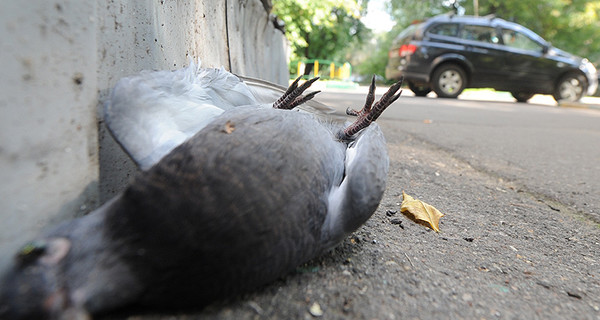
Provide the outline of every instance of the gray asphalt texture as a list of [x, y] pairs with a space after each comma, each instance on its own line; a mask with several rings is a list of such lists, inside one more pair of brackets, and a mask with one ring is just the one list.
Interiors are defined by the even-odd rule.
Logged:
[[[321, 257], [305, 264], [289, 275], [252, 293], [216, 303], [202, 310], [157, 312], [129, 311], [109, 316], [103, 319], [475, 319], [600, 319], [600, 230], [598, 216], [599, 209], [600, 111], [565, 110], [553, 107], [520, 104], [416, 98], [402, 98], [379, 120], [387, 139], [391, 163], [387, 189], [378, 210], [367, 223], [335, 249]], [[400, 212], [403, 191], [434, 206], [446, 214], [440, 221], [440, 234], [406, 219]], [[344, 94], [340, 96], [323, 94], [322, 101], [335, 104], [338, 109], [362, 106], [364, 95]]]

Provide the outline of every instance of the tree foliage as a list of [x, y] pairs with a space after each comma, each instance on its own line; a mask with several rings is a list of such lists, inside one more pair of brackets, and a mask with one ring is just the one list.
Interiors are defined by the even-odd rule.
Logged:
[[417, 21], [421, 21], [427, 18], [450, 11], [454, 1], [430, 0], [417, 1], [407, 0], [391, 0], [388, 6], [388, 10], [392, 18], [396, 23], [400, 30]]
[[284, 22], [286, 34], [291, 46], [291, 59], [315, 59], [344, 60], [349, 49], [358, 43], [362, 43], [370, 32], [359, 19], [366, 6], [366, 1], [348, 0], [273, 0], [273, 13]]
[[387, 8], [390, 15], [396, 23], [390, 32], [378, 35], [376, 44], [370, 43], [366, 47], [362, 48], [361, 52], [369, 52], [369, 57], [361, 59], [360, 63], [354, 62], [359, 73], [365, 75], [375, 74], [383, 76], [385, 73], [385, 68], [388, 58], [388, 52], [395, 37], [404, 29], [412, 23], [426, 19], [426, 18], [447, 12], [451, 9], [452, 4], [450, 1], [432, 0], [415, 1], [413, 0], [391, 0], [388, 4]]
[[375, 36], [374, 41], [368, 43], [362, 47], [355, 51], [355, 53], [349, 60], [354, 67], [354, 69], [360, 74], [368, 77], [364, 77], [363, 82], [367, 82], [370, 81], [370, 76], [374, 74], [384, 77], [385, 73], [385, 69], [388, 58], [388, 52], [394, 37], [390, 36], [390, 34], [398, 34], [394, 32], [380, 34]]

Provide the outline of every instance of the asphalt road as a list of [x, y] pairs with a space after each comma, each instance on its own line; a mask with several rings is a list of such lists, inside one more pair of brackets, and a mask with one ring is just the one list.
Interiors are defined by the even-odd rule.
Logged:
[[[382, 118], [393, 122], [400, 135], [407, 135], [435, 146], [468, 163], [476, 169], [501, 178], [518, 186], [521, 190], [533, 193], [549, 203], [558, 202], [600, 224], [600, 110], [587, 110], [566, 108], [544, 105], [489, 101], [425, 98], [406, 96], [384, 112]], [[349, 106], [361, 108], [365, 94], [337, 91], [320, 93], [319, 100], [343, 112]]]
[[[363, 226], [332, 251], [299, 267], [296, 271], [256, 291], [216, 303], [202, 310], [171, 311], [129, 310], [105, 316], [104, 320], [129, 319], [600, 319], [600, 228], [598, 222], [600, 139], [600, 111], [576, 110], [537, 105], [406, 97], [399, 100], [378, 121], [386, 136], [390, 159], [390, 170], [386, 191], [377, 212]], [[443, 213], [439, 234], [410, 221], [399, 212], [402, 191], [435, 206]], [[350, 106], [361, 108], [365, 93], [327, 93], [320, 94], [319, 99], [341, 111]]]

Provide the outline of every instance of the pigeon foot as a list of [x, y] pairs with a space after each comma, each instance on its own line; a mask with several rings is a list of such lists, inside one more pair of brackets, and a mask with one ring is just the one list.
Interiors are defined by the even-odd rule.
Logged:
[[285, 109], [289, 110], [307, 101], [312, 99], [320, 91], [316, 91], [303, 96], [302, 95], [303, 92], [310, 87], [313, 83], [319, 79], [319, 77], [313, 78], [305, 82], [300, 86], [297, 85], [302, 76], [299, 76], [289, 87], [285, 93], [276, 101], [273, 104], [273, 108], [280, 109]]
[[364, 107], [359, 111], [354, 110], [350, 108], [346, 109], [346, 114], [358, 117], [356, 121], [343, 130], [338, 133], [338, 138], [341, 140], [349, 140], [352, 136], [368, 126], [380, 116], [385, 109], [399, 98], [403, 90], [397, 91], [400, 89], [403, 79], [401, 79], [393, 85], [390, 88], [382, 97], [382, 98], [373, 105], [375, 94], [375, 77], [373, 77], [365, 103]]

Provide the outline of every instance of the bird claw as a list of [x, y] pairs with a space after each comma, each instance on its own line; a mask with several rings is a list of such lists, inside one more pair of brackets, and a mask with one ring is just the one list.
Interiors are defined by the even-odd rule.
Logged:
[[369, 87], [369, 91], [366, 98], [365, 104], [361, 110], [359, 111], [354, 110], [350, 108], [347, 108], [346, 113], [348, 115], [355, 116], [359, 116], [367, 112], [369, 112], [374, 101], [375, 95], [375, 76], [373, 76], [372, 79], [371, 83]]
[[302, 85], [298, 86], [298, 83], [302, 76], [299, 76], [289, 87], [286, 91], [278, 100], [273, 103], [273, 108], [280, 109], [285, 109], [289, 110], [312, 99], [320, 91], [316, 91], [303, 96], [302, 95], [303, 92], [310, 87], [313, 83], [319, 79], [319, 76], [306, 81]]
[[368, 126], [380, 116], [385, 109], [399, 98], [402, 92], [400, 89], [403, 79], [401, 79], [389, 88], [389, 89], [382, 97], [382, 98], [373, 105], [375, 94], [375, 77], [373, 77], [365, 103], [364, 107], [359, 111], [349, 108], [345, 111], [349, 115], [357, 116], [356, 121], [343, 130], [338, 133], [340, 140], [349, 140], [352, 136]]

